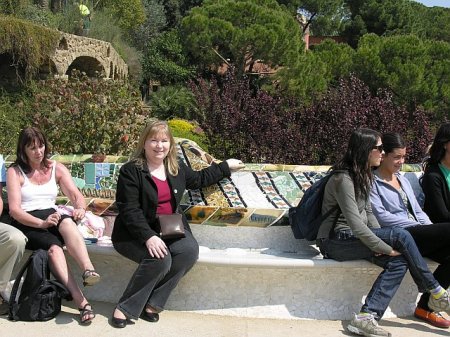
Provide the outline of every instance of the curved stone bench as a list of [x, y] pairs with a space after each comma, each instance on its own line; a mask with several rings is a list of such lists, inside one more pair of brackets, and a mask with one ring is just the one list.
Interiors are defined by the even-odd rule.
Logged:
[[[309, 242], [294, 239], [287, 220], [287, 211], [290, 206], [297, 204], [306, 189], [316, 180], [323, 176], [328, 168], [324, 166], [302, 166], [259, 164], [246, 164], [246, 168], [210, 188], [186, 193], [183, 199], [183, 208], [201, 248], [198, 262], [175, 289], [167, 304], [167, 309], [254, 317], [283, 318], [348, 319], [358, 309], [381, 269], [366, 261], [338, 262], [322, 258], [317, 248]], [[66, 164], [89, 204], [88, 209], [104, 218], [106, 225], [106, 234], [110, 233], [117, 210], [114, 203], [115, 186], [119, 168], [129, 158], [107, 156], [104, 163], [94, 163], [90, 155], [77, 156], [56, 156], [57, 160]], [[91, 259], [103, 278], [97, 286], [84, 288], [88, 299], [112, 302], [117, 302], [136, 267], [134, 263], [120, 256], [113, 247], [94, 244], [88, 246]], [[405, 316], [413, 313], [417, 296], [417, 289], [409, 274], [403, 282], [388, 311], [385, 316]], [[178, 149], [179, 157], [196, 170], [205, 167], [214, 159], [191, 142], [180, 139]], [[416, 164], [405, 168], [416, 172], [406, 173], [421, 201], [421, 192], [418, 180], [420, 169]], [[69, 257], [69, 262], [74, 270], [78, 269]], [[60, 198], [59, 203], [67, 203], [66, 198]], [[6, 157], [7, 162], [14, 158]]]
[[[296, 250], [282, 249], [280, 244], [270, 248], [263, 245], [244, 248], [251, 245], [248, 240], [242, 240], [233, 247], [229, 245], [211, 246], [211, 236], [223, 234], [224, 239], [237, 239], [241, 236], [257, 240], [260, 236], [282, 239], [292, 236], [288, 227], [254, 228], [247, 228], [244, 233], [227, 233], [231, 228], [206, 228], [201, 225], [191, 225], [200, 245], [199, 261], [181, 281], [167, 303], [167, 309], [174, 310], [193, 311], [213, 314], [255, 317], [294, 319], [298, 318], [317, 319], [350, 319], [353, 313], [359, 309], [362, 302], [381, 269], [365, 260], [342, 262], [322, 258], [316, 247], [303, 240], [289, 239], [286, 246]], [[98, 286], [84, 289], [89, 299], [111, 302], [117, 302], [136, 266], [134, 263], [122, 257], [111, 247], [89, 245], [88, 249], [94, 264], [104, 279]], [[386, 317], [412, 315], [418, 295], [417, 289], [408, 273], [387, 311]]]

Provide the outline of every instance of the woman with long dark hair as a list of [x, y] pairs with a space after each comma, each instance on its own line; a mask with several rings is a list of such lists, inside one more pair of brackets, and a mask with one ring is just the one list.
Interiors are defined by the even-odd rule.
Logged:
[[336, 210], [327, 218], [323, 221], [318, 234], [318, 245], [322, 253], [326, 257], [341, 261], [361, 259], [366, 259], [379, 266], [383, 269], [373, 285], [359, 313], [355, 314], [348, 326], [348, 330], [354, 333], [367, 336], [391, 336], [388, 332], [378, 326], [378, 320], [380, 320], [401, 283], [402, 280], [409, 267], [412, 276], [420, 291], [432, 293], [428, 305], [436, 311], [450, 311], [450, 305], [448, 293], [437, 282], [422, 257], [412, 237], [406, 230], [397, 227], [389, 228], [381, 228], [372, 212], [369, 196], [373, 180], [372, 168], [380, 165], [383, 151], [383, 146], [380, 133], [370, 129], [358, 129], [352, 133], [346, 152], [340, 161], [332, 167], [332, 171], [340, 171], [334, 173], [326, 185], [322, 208], [322, 215], [337, 206]]
[[438, 130], [429, 151], [429, 155], [424, 164], [424, 174], [421, 181], [424, 194], [425, 195], [424, 210], [434, 223], [446, 222], [450, 222], [450, 123], [444, 123]]

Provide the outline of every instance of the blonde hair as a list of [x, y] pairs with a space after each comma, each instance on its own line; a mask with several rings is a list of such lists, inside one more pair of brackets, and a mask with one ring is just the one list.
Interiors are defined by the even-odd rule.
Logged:
[[168, 154], [164, 160], [164, 165], [167, 171], [173, 176], [179, 175], [178, 174], [179, 167], [178, 163], [176, 146], [175, 141], [168, 125], [167, 122], [155, 119], [151, 119], [149, 124], [143, 130], [138, 141], [137, 147], [131, 158], [131, 159], [135, 161], [138, 167], [143, 168], [147, 161], [144, 148], [146, 140], [150, 137], [153, 137], [159, 134], [164, 134], [168, 137], [170, 142], [170, 146]]

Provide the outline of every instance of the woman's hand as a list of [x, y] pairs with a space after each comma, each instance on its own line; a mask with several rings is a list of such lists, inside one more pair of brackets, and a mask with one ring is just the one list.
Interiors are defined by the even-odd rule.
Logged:
[[236, 171], [245, 167], [245, 166], [242, 161], [237, 159], [234, 159], [230, 158], [232, 159], [227, 159], [226, 161], [230, 169], [230, 171]]
[[83, 219], [86, 213], [86, 210], [83, 208], [78, 208], [73, 210], [72, 216], [75, 221]]
[[150, 238], [146, 241], [146, 246], [148, 250], [151, 257], [155, 257], [159, 259], [165, 258], [163, 257], [168, 254], [167, 246], [166, 245], [162, 239], [155, 235]]
[[[401, 254], [401, 253], [395, 250], [393, 250], [388, 254], [386, 255], [394, 257], [396, 256], [400, 256]], [[381, 256], [385, 254], [380, 253], [375, 253], [374, 256], [378, 256], [376, 257]]]
[[55, 226], [57, 226], [61, 216], [58, 212], [55, 212], [48, 216], [44, 221], [42, 225], [42, 228], [47, 228]]
[[390, 254], [388, 255], [393, 257], [397, 256], [400, 256], [401, 254], [401, 253], [395, 250], [392, 250]]

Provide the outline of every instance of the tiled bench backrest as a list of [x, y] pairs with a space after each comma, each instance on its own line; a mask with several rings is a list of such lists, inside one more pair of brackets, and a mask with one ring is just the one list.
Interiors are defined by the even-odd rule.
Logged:
[[[182, 201], [182, 206], [190, 223], [220, 226], [241, 226], [264, 227], [276, 225], [288, 225], [286, 216], [289, 207], [297, 205], [306, 189], [314, 182], [324, 176], [329, 167], [324, 166], [255, 164], [246, 164], [246, 168], [238, 172], [233, 173], [230, 179], [223, 179], [220, 183], [201, 190], [186, 191]], [[114, 200], [117, 179], [121, 165], [128, 161], [129, 157], [107, 156], [103, 163], [92, 162], [92, 155], [56, 155], [51, 158], [67, 165], [73, 178], [87, 200], [89, 210], [112, 221], [117, 212]], [[193, 142], [183, 139], [177, 139], [178, 145], [178, 155], [187, 164], [196, 170], [206, 167], [215, 159], [201, 149]], [[420, 202], [424, 199], [418, 180], [421, 174], [419, 165], [405, 165], [405, 169], [410, 172], [404, 173], [411, 183]], [[5, 156], [6, 167], [14, 160], [14, 156]], [[60, 196], [57, 203], [67, 203], [67, 198]]]

